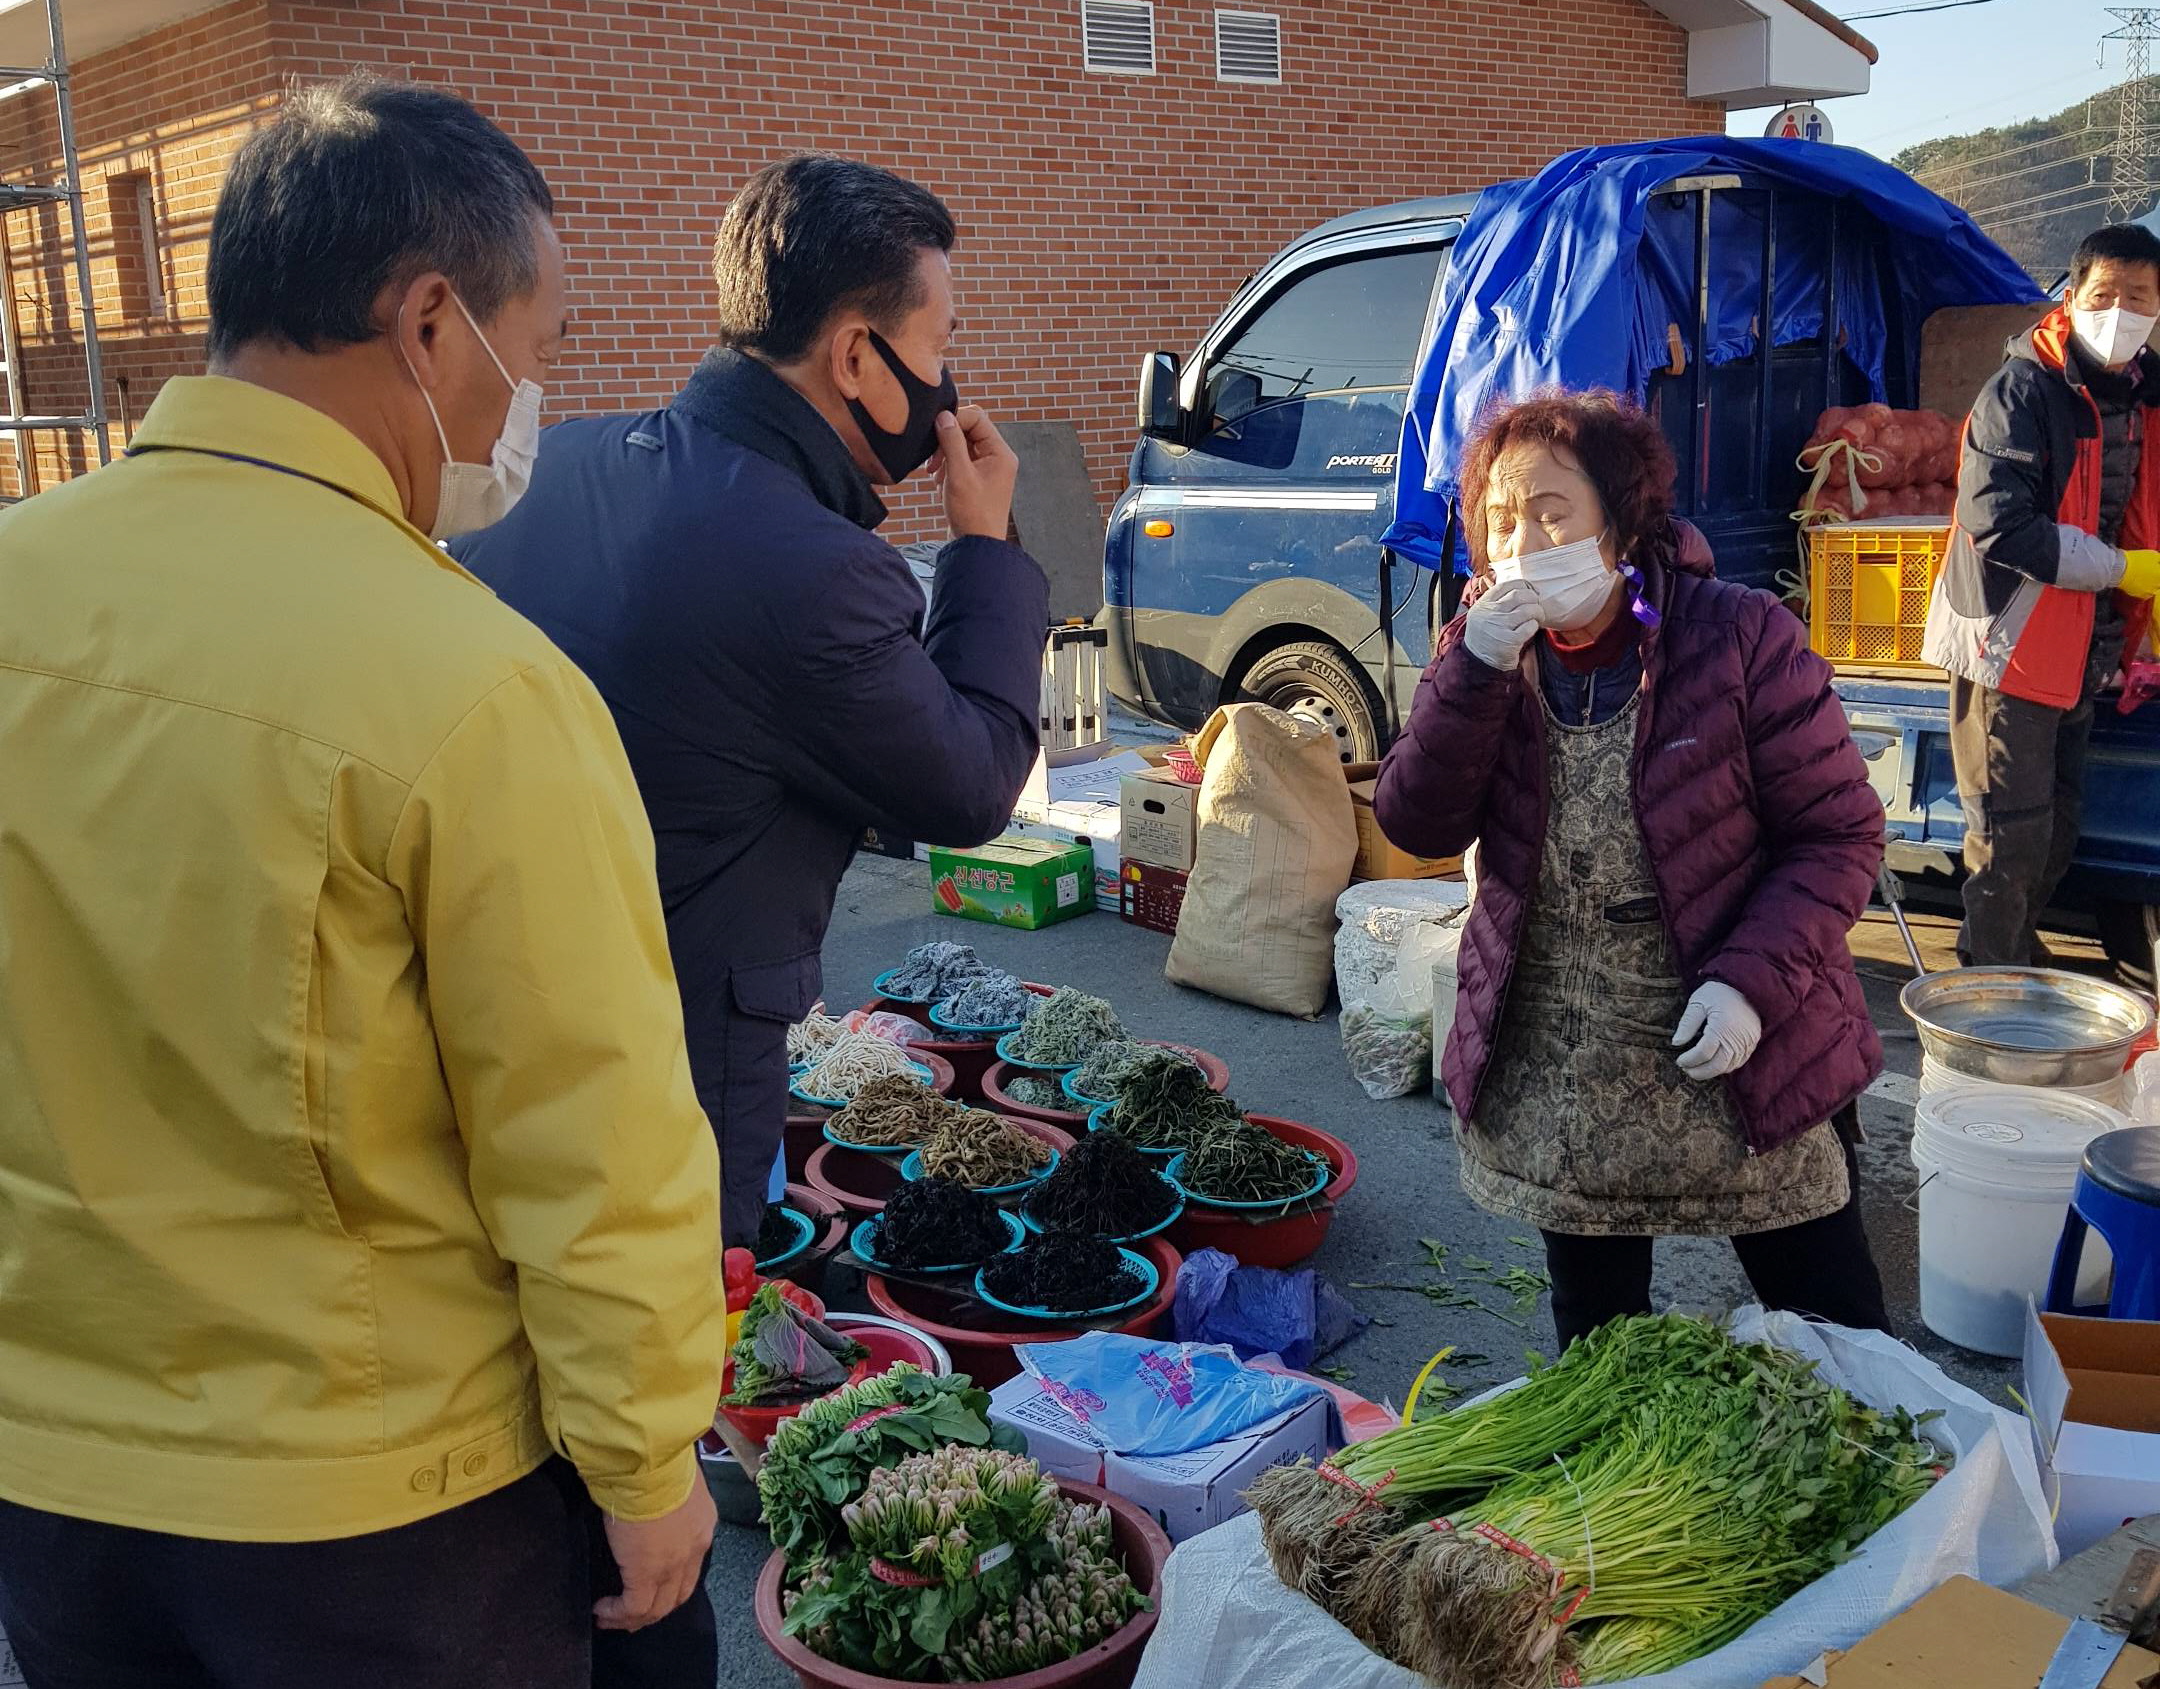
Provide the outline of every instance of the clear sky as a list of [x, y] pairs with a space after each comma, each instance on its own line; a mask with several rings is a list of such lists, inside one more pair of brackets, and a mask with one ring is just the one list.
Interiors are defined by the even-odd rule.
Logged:
[[[2119, 26], [2099, 0], [1991, 0], [1950, 10], [1859, 20], [1857, 16], [1922, 0], [1830, 0], [1827, 9], [1847, 18], [1880, 49], [1868, 94], [1824, 101], [1838, 143], [1858, 146], [1886, 158], [1924, 139], [1993, 127], [2055, 112], [2123, 79], [2123, 45], [2109, 43], [2105, 66], [2100, 65], [2100, 36]], [[1759, 136], [1774, 113], [1767, 109], [1732, 115], [1730, 132]]]

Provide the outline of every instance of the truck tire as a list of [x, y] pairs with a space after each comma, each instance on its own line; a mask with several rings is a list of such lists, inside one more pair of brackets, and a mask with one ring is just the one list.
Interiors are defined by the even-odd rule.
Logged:
[[1335, 735], [1342, 763], [1377, 761], [1382, 751], [1379, 723], [1380, 699], [1350, 659], [1332, 644], [1306, 641], [1282, 645], [1256, 659], [1237, 683], [1237, 695], [1244, 700], [1262, 703], [1325, 727]]
[[2160, 907], [2123, 900], [2102, 899], [2094, 907], [2100, 942], [2111, 964], [2124, 979], [2139, 988], [2150, 989], [2154, 983], [2153, 950], [2155, 936], [2160, 933]]

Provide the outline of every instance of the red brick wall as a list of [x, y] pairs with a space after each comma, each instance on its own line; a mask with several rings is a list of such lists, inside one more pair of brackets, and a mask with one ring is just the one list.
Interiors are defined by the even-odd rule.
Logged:
[[[229, 7], [82, 67], [84, 146], [101, 161], [144, 145], [188, 148], [173, 198], [189, 208], [171, 251], [185, 330], [199, 330], [201, 216], [239, 124], [283, 76], [324, 77], [358, 66], [445, 83], [471, 95], [535, 155], [560, 197], [577, 324], [576, 346], [549, 392], [549, 415], [657, 404], [673, 392], [708, 343], [709, 234], [729, 194], [756, 166], [807, 146], [839, 149], [913, 175], [946, 197], [963, 226], [955, 263], [963, 325], [956, 355], [963, 389], [1006, 417], [1071, 419], [1105, 502], [1122, 483], [1139, 355], [1156, 346], [1187, 349], [1245, 276], [1290, 236], [1352, 207], [1520, 175], [1575, 145], [1723, 128], [1721, 108], [1684, 97], [1685, 36], [1639, 0], [1234, 1], [1281, 14], [1285, 75], [1279, 87], [1216, 82], [1209, 0], [1157, 0], [1157, 75], [1113, 78], [1083, 71], [1078, 0], [736, 0], [728, 6], [656, 6], [645, 1], [261, 0]], [[199, 349], [199, 334], [116, 325], [132, 359]], [[0, 105], [0, 168], [37, 144]]]
[[[222, 173], [250, 126], [276, 103], [269, 8], [262, 0], [240, 0], [77, 65], [73, 89], [88, 238], [113, 449], [118, 450], [166, 376], [202, 369], [205, 316], [203, 276], [208, 229]], [[18, 328], [23, 340], [27, 409], [38, 414], [79, 414], [88, 406], [74, 250], [64, 206], [45, 206], [0, 217]], [[43, 87], [0, 103], [0, 176], [38, 182], [57, 180], [61, 162], [53, 96]], [[96, 464], [95, 449], [83, 433], [36, 434], [39, 486]], [[164, 315], [153, 315], [132, 182], [139, 175], [150, 179]], [[0, 438], [0, 494], [21, 492], [12, 437]]]

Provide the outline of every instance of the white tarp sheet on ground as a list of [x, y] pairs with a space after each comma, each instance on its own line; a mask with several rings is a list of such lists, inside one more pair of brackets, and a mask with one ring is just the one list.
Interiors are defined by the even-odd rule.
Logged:
[[[1874, 1406], [1943, 1411], [1929, 1432], [1957, 1456], [1953, 1469], [1925, 1498], [1872, 1537], [1860, 1555], [1793, 1597], [1728, 1646], [1674, 1671], [1636, 1681], [1656, 1689], [1754, 1689], [1769, 1677], [1803, 1671], [1824, 1649], [1846, 1648], [1955, 1574], [2009, 1587], [2051, 1567], [2056, 1557], [2049, 1514], [2027, 1427], [2015, 1414], [1992, 1406], [1909, 1348], [1881, 1334], [1811, 1324], [1792, 1315], [1747, 1308], [1733, 1316], [1734, 1334], [1744, 1341], [1767, 1340], [1818, 1360], [1823, 1375]], [[1193, 1685], [1326, 1685], [1330, 1689], [1427, 1689], [1425, 1678], [1375, 1655], [1325, 1612], [1278, 1582], [1265, 1556], [1257, 1517], [1248, 1514], [1179, 1546], [1166, 1568], [1162, 1612], [1133, 1689], [1193, 1689]]]

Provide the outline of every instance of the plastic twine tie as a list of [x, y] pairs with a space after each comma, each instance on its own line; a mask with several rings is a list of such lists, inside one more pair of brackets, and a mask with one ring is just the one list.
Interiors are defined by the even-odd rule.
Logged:
[[1396, 1470], [1391, 1469], [1373, 1485], [1365, 1486], [1330, 1462], [1323, 1462], [1316, 1469], [1323, 1479], [1355, 1491], [1360, 1498], [1351, 1508], [1332, 1521], [1333, 1528], [1340, 1528], [1363, 1512], [1384, 1506], [1382, 1491], [1397, 1478]]
[[1629, 584], [1630, 592], [1629, 611], [1645, 629], [1656, 629], [1661, 625], [1662, 616], [1647, 600], [1645, 578], [1634, 565], [1623, 563], [1618, 571]]

